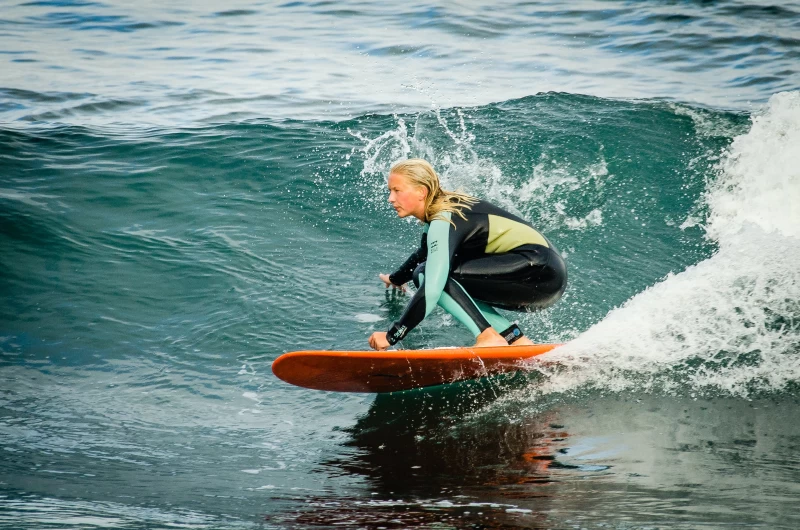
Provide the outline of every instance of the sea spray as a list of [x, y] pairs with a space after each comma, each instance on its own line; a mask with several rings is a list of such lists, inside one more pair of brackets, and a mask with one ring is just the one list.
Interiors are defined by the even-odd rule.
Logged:
[[[562, 149], [563, 135], [559, 135], [556, 142], [546, 142], [540, 153], [521, 174], [508, 174], [492, 156], [479, 147], [490, 138], [477, 138], [474, 123], [479, 110], [459, 108], [447, 110], [437, 109], [406, 117], [394, 115], [395, 126], [373, 137], [348, 126], [348, 133], [363, 144], [352, 149], [347, 161], [359, 156], [363, 165], [359, 175], [358, 191], [368, 205], [375, 206], [384, 200], [386, 178], [392, 165], [401, 160], [414, 157], [424, 158], [433, 164], [445, 188], [462, 191], [491, 201], [518, 215], [531, 219], [541, 228], [547, 231], [557, 229], [578, 230], [601, 225], [603, 220], [602, 208], [595, 207], [576, 216], [569, 198], [572, 194], [584, 196], [602, 193], [604, 182], [610, 176], [601, 143], [588, 141], [589, 146], [565, 154]], [[529, 142], [530, 132], [519, 131], [505, 135], [506, 142], [513, 133]]]
[[777, 93], [762, 112], [754, 117], [750, 131], [736, 138], [717, 165], [715, 178], [709, 180], [704, 198], [707, 205], [706, 234], [720, 247], [712, 257], [666, 278], [630, 299], [572, 342], [550, 355], [558, 366], [544, 369], [551, 375], [545, 384], [533, 390], [536, 394], [568, 391], [588, 386], [611, 390], [633, 389], [708, 392], [747, 396], [760, 392], [778, 392], [800, 378], [800, 248], [800, 215], [797, 204], [800, 191], [800, 93]]

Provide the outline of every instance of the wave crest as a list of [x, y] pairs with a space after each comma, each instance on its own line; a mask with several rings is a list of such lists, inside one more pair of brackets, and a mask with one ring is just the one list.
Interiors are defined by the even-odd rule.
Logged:
[[536, 393], [562, 392], [590, 386], [613, 390], [633, 389], [704, 392], [749, 396], [759, 392], [779, 392], [800, 380], [800, 258], [800, 210], [795, 199], [800, 196], [800, 152], [794, 146], [800, 145], [800, 92], [776, 94], [762, 112], [753, 118], [751, 130], [735, 139], [718, 164], [716, 178], [708, 183], [704, 199], [707, 209], [706, 234], [720, 246], [717, 252], [710, 258], [666, 278], [632, 298], [573, 341], [551, 354], [558, 367], [546, 369], [551, 377]]

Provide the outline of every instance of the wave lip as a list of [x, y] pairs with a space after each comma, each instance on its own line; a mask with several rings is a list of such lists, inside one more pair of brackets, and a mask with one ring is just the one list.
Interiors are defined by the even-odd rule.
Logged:
[[800, 195], [800, 130], [800, 92], [778, 93], [771, 98], [766, 111], [754, 117], [751, 132], [735, 139], [727, 155], [720, 164], [720, 172], [717, 179], [710, 187], [706, 199], [710, 212], [707, 224], [708, 236], [719, 241], [721, 245], [731, 245], [747, 224], [754, 224], [766, 233], [776, 232], [794, 238], [800, 237], [800, 210], [797, 199]]

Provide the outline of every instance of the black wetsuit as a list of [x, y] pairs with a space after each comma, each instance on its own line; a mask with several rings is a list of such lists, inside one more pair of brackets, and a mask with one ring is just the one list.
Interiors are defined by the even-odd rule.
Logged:
[[395, 344], [424, 319], [438, 303], [476, 335], [491, 326], [502, 334], [513, 327], [494, 307], [517, 311], [530, 311], [548, 307], [559, 299], [566, 288], [567, 278], [566, 266], [554, 245], [524, 220], [485, 201], [478, 201], [470, 207], [463, 208], [464, 220], [457, 214], [443, 213], [444, 219], [436, 219], [425, 226], [420, 247], [389, 278], [394, 285], [402, 285], [413, 279], [418, 288], [400, 319], [392, 325], [387, 334], [388, 342]]

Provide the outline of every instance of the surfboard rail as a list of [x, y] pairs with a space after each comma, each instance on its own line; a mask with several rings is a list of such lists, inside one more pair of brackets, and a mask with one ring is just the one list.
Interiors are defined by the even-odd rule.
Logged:
[[336, 351], [314, 350], [289, 352], [282, 355], [272, 363], [272, 371], [280, 379], [291, 384], [309, 389], [344, 392], [384, 393], [444, 384], [524, 369], [524, 361], [553, 350], [561, 344], [538, 344], [532, 345], [497, 347], [469, 347], [381, 351]]

